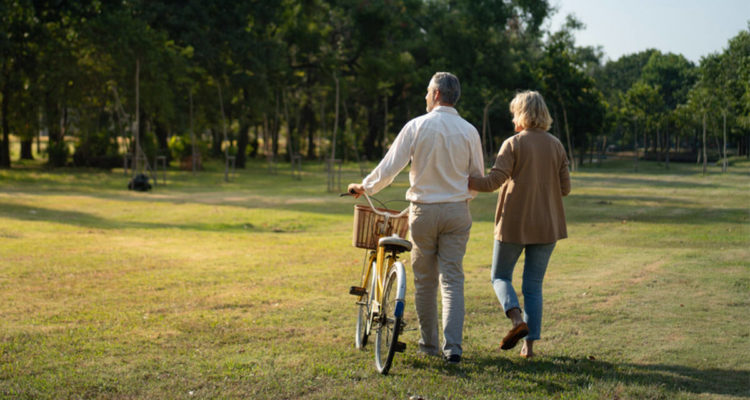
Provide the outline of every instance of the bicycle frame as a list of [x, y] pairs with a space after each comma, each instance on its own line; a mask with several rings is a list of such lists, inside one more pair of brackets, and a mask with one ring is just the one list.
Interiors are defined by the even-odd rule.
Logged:
[[[397, 256], [386, 256], [384, 246], [378, 246], [376, 250], [371, 250], [368, 259], [368, 269], [363, 280], [363, 285], [367, 284], [371, 278], [371, 274], [374, 268], [377, 279], [376, 292], [374, 297], [375, 301], [374, 305], [376, 311], [380, 312], [381, 301], [383, 294], [387, 270], [397, 261]], [[390, 218], [398, 218], [408, 213], [408, 208], [404, 209], [398, 214], [393, 214], [386, 212], [379, 211], [373, 204], [369, 196], [365, 193], [363, 193], [370, 206], [375, 213], [384, 217], [385, 219], [378, 233], [378, 238], [383, 237]], [[396, 311], [403, 312], [403, 308], [405, 293], [405, 284], [399, 286], [397, 294], [397, 299], [401, 309]], [[400, 276], [405, 276], [405, 272], [400, 272]], [[405, 282], [405, 279], [399, 279], [399, 282]], [[400, 269], [403, 270], [403, 264]], [[373, 269], [373, 261], [375, 264]]]
[[390, 218], [402, 218], [408, 211], [408, 207], [398, 214], [376, 209], [369, 196], [364, 194], [373, 212], [383, 217], [384, 221], [378, 221], [374, 232], [377, 239], [377, 247], [372, 249], [369, 235], [367, 248], [371, 248], [366, 253], [361, 285], [351, 287], [350, 294], [359, 295], [355, 344], [357, 348], [363, 349], [372, 330], [376, 330], [375, 345], [375, 355], [376, 367], [381, 374], [387, 374], [391, 366], [395, 353], [405, 351], [406, 344], [397, 340], [405, 325], [403, 318], [405, 305], [406, 275], [404, 264], [397, 258], [400, 253], [411, 249], [411, 243], [395, 234], [387, 237]]

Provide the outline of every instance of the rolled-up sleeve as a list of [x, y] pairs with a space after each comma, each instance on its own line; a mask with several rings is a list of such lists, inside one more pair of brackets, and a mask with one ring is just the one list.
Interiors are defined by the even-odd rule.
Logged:
[[362, 184], [368, 195], [373, 195], [381, 190], [391, 184], [400, 171], [409, 163], [411, 157], [414, 132], [414, 125], [408, 122], [397, 136], [385, 156], [374, 170], [363, 179]]

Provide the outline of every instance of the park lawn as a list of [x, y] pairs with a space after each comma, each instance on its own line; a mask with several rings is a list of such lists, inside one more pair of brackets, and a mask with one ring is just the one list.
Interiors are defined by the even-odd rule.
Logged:
[[[417, 394], [429, 399], [561, 398], [660, 399], [746, 398], [750, 397], [750, 201], [750, 162], [737, 162], [723, 175], [713, 166], [705, 177], [695, 165], [640, 163], [636, 173], [631, 162], [611, 161], [573, 173], [573, 191], [565, 201], [570, 237], [557, 243], [545, 282], [545, 314], [538, 358], [523, 360], [516, 349], [501, 353], [498, 344], [508, 327], [489, 283], [495, 194], [481, 194], [471, 205], [475, 221], [466, 257], [466, 315], [463, 362], [456, 367], [416, 354], [417, 324], [412, 300], [407, 296], [406, 353], [397, 355], [390, 376], [377, 375], [371, 350], [354, 350], [355, 303], [347, 288], [357, 283], [364, 251], [351, 247], [352, 200], [326, 191], [326, 177], [322, 165], [308, 162], [299, 181], [282, 164], [275, 175], [256, 162], [224, 183], [222, 168], [212, 165], [197, 175], [171, 170], [167, 183], [146, 194], [126, 191], [128, 178], [120, 171], [46, 170], [28, 161], [0, 174], [0, 399], [106, 398], [405, 399]], [[405, 172], [377, 198], [402, 199], [408, 181]], [[361, 179], [357, 164], [345, 165], [342, 183]]]

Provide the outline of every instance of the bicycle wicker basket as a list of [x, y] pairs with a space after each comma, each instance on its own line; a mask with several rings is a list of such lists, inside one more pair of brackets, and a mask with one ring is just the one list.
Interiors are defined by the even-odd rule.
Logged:
[[[380, 230], [384, 223], [385, 217], [375, 213], [371, 207], [359, 204], [354, 206], [353, 246], [360, 248], [371, 249], [376, 249]], [[384, 236], [390, 236], [396, 233], [402, 238], [406, 238], [408, 231], [408, 214], [400, 217], [389, 217]], [[391, 214], [398, 214], [399, 211], [381, 208], [378, 208], [379, 211], [387, 212]]]

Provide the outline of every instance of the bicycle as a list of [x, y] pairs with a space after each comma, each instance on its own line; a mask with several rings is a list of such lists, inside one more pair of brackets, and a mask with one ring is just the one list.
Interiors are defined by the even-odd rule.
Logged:
[[[355, 204], [353, 246], [367, 249], [363, 266], [360, 286], [351, 286], [349, 293], [357, 297], [358, 313], [356, 326], [355, 347], [361, 349], [366, 347], [370, 334], [375, 331], [374, 349], [376, 368], [382, 374], [386, 376], [391, 367], [395, 353], [405, 351], [407, 344], [397, 341], [405, 326], [403, 315], [405, 306], [406, 276], [404, 264], [399, 259], [398, 254], [412, 250], [412, 245], [405, 237], [408, 231], [408, 207], [400, 212], [383, 208], [379, 209], [374, 206], [369, 196], [364, 194], [370, 207]], [[341, 196], [350, 195], [354, 193], [345, 193]]]

